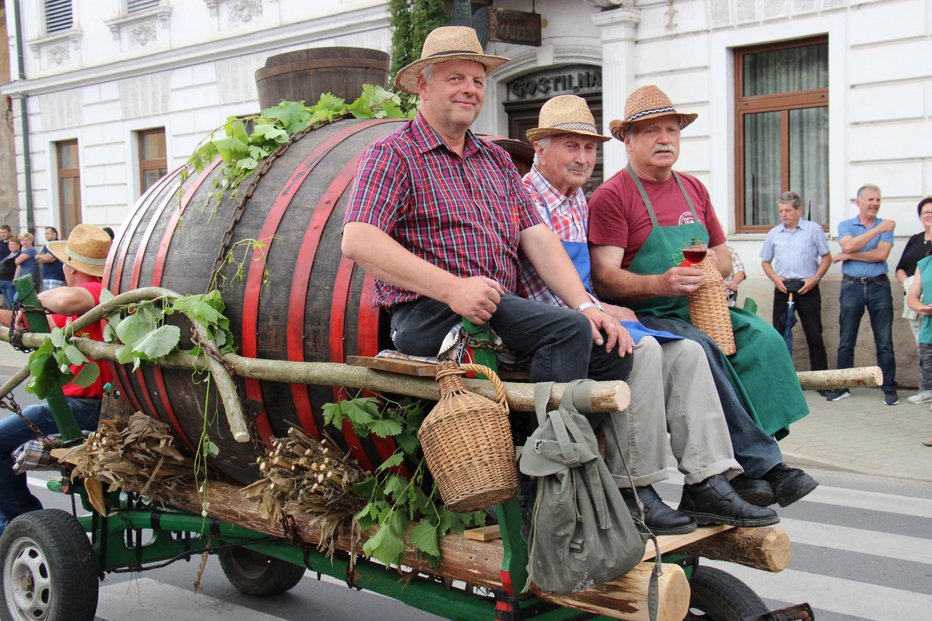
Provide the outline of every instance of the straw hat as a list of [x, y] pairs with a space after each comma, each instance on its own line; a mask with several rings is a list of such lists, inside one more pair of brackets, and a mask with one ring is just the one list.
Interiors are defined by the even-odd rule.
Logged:
[[594, 118], [586, 102], [583, 98], [573, 95], [562, 95], [549, 100], [542, 106], [539, 116], [539, 127], [527, 130], [526, 134], [528, 141], [532, 142], [544, 137], [565, 134], [573, 134], [595, 138], [603, 142], [612, 138], [597, 133]]
[[417, 79], [423, 69], [430, 65], [456, 60], [469, 60], [483, 64], [488, 74], [511, 60], [504, 57], [484, 54], [476, 32], [473, 28], [458, 26], [446, 26], [434, 29], [427, 35], [422, 48], [421, 58], [399, 70], [395, 79], [396, 88], [410, 94], [417, 94]]
[[689, 125], [699, 116], [695, 113], [681, 113], [677, 112], [668, 96], [655, 85], [648, 85], [635, 90], [626, 101], [623, 120], [613, 120], [610, 124], [610, 130], [612, 135], [619, 140], [624, 140], [624, 132], [635, 123], [643, 120], [670, 115], [676, 115], [680, 118], [681, 129]]
[[111, 242], [110, 236], [99, 227], [86, 224], [79, 224], [72, 230], [71, 234], [67, 240], [48, 242], [47, 247], [52, 254], [58, 259], [76, 270], [93, 276], [102, 277]]

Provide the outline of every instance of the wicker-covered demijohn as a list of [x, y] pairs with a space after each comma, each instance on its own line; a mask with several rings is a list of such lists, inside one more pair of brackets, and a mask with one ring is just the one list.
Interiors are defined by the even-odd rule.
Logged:
[[[503, 386], [494, 371], [481, 365], [467, 364], [460, 367], [450, 361], [438, 366], [436, 377], [440, 385], [441, 398], [421, 425], [418, 435], [430, 471], [438, 486], [442, 498], [448, 509], [459, 512], [480, 510], [512, 498], [518, 490], [515, 456]], [[460, 377], [467, 372], [476, 372], [486, 376], [496, 389], [497, 403], [485, 397], [467, 391]]]
[[692, 323], [715, 341], [722, 353], [729, 355], [736, 353], [736, 347], [724, 285], [724, 281], [722, 276], [711, 257], [707, 257], [697, 265], [706, 274], [706, 278], [702, 285], [687, 298], [690, 315]]

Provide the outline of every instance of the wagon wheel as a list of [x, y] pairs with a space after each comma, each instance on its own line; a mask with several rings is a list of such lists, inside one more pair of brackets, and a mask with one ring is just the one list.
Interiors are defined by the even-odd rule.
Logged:
[[84, 530], [73, 516], [64, 511], [52, 509], [25, 513], [8, 525], [0, 538], [0, 558], [2, 562], [2, 590], [0, 594], [0, 617], [3, 621], [54, 620], [92, 621], [95, 617], [98, 599], [97, 567], [89, 541]]
[[304, 575], [305, 568], [243, 547], [221, 550], [217, 553], [222, 570], [231, 584], [242, 593], [254, 596], [270, 596], [284, 593], [298, 584]]
[[750, 587], [739, 579], [726, 572], [711, 567], [701, 566], [694, 569], [690, 583], [691, 594], [689, 611], [686, 620], [710, 619], [716, 621], [740, 621], [751, 618], [757, 618], [769, 611], [768, 607]]

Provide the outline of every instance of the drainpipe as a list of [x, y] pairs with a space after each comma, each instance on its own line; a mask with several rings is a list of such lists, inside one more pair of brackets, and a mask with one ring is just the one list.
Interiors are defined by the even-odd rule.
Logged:
[[[27, 106], [27, 95], [23, 90], [19, 95], [20, 108], [24, 174], [25, 181], [24, 194], [25, 192], [26, 229], [30, 231], [34, 230], [34, 214], [32, 193], [30, 148]], [[15, 34], [16, 38], [18, 81], [26, 79], [19, 0], [13, 0], [15, 16]]]

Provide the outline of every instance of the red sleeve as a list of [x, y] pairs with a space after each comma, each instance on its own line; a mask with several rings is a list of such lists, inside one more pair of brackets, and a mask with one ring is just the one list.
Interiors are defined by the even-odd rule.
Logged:
[[621, 248], [627, 248], [629, 236], [629, 227], [628, 218], [624, 217], [623, 210], [624, 199], [620, 181], [623, 173], [619, 172], [599, 187], [588, 200], [589, 212], [588, 237], [590, 242], [597, 245], [613, 246]]

